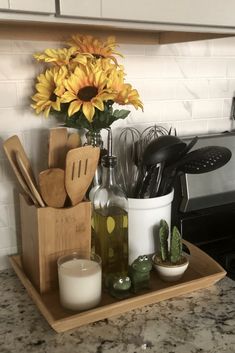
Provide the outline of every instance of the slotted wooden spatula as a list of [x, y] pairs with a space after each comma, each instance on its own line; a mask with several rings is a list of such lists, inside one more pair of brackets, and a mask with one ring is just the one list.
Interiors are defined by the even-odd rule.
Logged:
[[39, 186], [42, 197], [47, 206], [58, 208], [59, 208], [63, 207], [66, 199], [67, 194], [65, 188], [65, 174], [64, 170], [57, 168], [50, 168], [39, 173]]
[[65, 187], [71, 201], [72, 205], [75, 205], [82, 201], [89, 186], [94, 176], [99, 160], [100, 151], [99, 147], [87, 146], [71, 149], [67, 154], [66, 158], [65, 177]]

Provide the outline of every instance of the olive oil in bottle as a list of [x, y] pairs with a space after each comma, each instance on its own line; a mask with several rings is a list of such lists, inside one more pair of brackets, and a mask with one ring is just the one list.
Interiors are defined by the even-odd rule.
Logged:
[[128, 267], [128, 224], [127, 212], [123, 209], [119, 207], [114, 206], [109, 209], [104, 210], [100, 209], [95, 210], [93, 215], [94, 219], [95, 229], [96, 234], [95, 241], [95, 245], [96, 253], [100, 255], [102, 259], [103, 268], [103, 272], [106, 277], [117, 275], [122, 277], [127, 275]]
[[115, 167], [117, 163], [117, 158], [111, 155], [109, 147], [109, 153], [102, 158], [102, 181], [101, 185], [94, 194], [93, 205], [93, 222], [95, 237], [95, 250], [97, 254], [101, 256], [102, 262], [102, 268], [103, 280], [106, 287], [109, 287], [115, 277], [116, 284], [119, 281], [118, 285], [125, 283], [128, 279], [128, 213], [127, 215], [128, 203], [127, 198], [120, 186], [116, 183], [115, 172]]

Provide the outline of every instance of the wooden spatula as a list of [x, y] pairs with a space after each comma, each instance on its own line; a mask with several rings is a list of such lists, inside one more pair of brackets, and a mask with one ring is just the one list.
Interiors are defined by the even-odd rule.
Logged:
[[32, 194], [37, 201], [38, 203], [41, 207], [45, 207], [45, 203], [44, 203], [40, 194], [37, 188], [36, 183], [34, 179], [29, 172], [29, 171], [26, 166], [23, 159], [22, 158], [21, 154], [17, 151], [16, 152], [16, 160], [21, 173], [23, 176], [26, 183]]
[[80, 135], [77, 133], [73, 133], [68, 136], [66, 147], [68, 152], [71, 149], [77, 148], [81, 146], [82, 144]]
[[67, 154], [66, 158], [65, 179], [65, 187], [73, 206], [82, 201], [89, 186], [94, 176], [99, 160], [100, 151], [99, 147], [87, 146], [71, 149]]
[[28, 186], [19, 169], [16, 159], [16, 152], [20, 153], [21, 158], [24, 162], [26, 168], [27, 168], [28, 172], [31, 176], [32, 179], [35, 180], [33, 174], [29, 160], [21, 143], [18, 136], [14, 135], [4, 141], [3, 146], [4, 150], [12, 168], [16, 176], [23, 191], [30, 199], [34, 204], [38, 206], [38, 203]]
[[49, 168], [60, 168], [64, 169], [65, 163], [65, 158], [67, 151], [67, 150], [66, 146], [68, 137], [67, 128], [63, 127], [60, 127], [56, 128], [50, 129], [49, 134], [49, 141], [48, 160], [48, 164]]
[[39, 186], [42, 197], [47, 206], [58, 208], [59, 208], [63, 207], [66, 199], [67, 194], [65, 188], [65, 174], [64, 170], [57, 168], [51, 168], [40, 172], [39, 177]]

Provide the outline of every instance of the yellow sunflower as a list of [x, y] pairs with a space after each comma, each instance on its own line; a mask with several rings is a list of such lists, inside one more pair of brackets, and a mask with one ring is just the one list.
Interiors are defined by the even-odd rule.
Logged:
[[36, 85], [37, 93], [31, 98], [35, 103], [31, 105], [35, 110], [36, 114], [43, 112], [47, 118], [51, 109], [58, 111], [60, 111], [61, 97], [65, 91], [63, 83], [65, 78], [67, 74], [67, 70], [64, 66], [59, 69], [55, 67], [46, 70], [45, 74], [40, 74], [37, 78], [38, 82]]
[[115, 62], [116, 65], [118, 65], [117, 61], [114, 55], [117, 55], [122, 56], [120, 53], [115, 50], [117, 46], [117, 44], [115, 38], [111, 36], [107, 38], [108, 39], [104, 42], [103, 42], [97, 38], [94, 37], [89, 35], [85, 36], [81, 35], [73, 35], [71, 40], [67, 43], [70, 45], [77, 48], [79, 53], [89, 53], [93, 55], [96, 59], [102, 58], [108, 58]]
[[83, 54], [79, 54], [77, 48], [72, 47], [68, 49], [67, 48], [57, 49], [47, 49], [42, 53], [40, 53], [34, 54], [34, 58], [38, 60], [39, 61], [43, 61], [47, 63], [51, 63], [55, 65], [61, 66], [64, 65], [68, 65], [72, 63], [79, 63], [85, 65], [86, 65], [87, 61], [87, 56]]
[[67, 91], [63, 94], [62, 99], [62, 103], [70, 103], [68, 110], [68, 116], [70, 117], [81, 109], [88, 121], [92, 122], [95, 112], [95, 108], [101, 111], [105, 110], [104, 109], [104, 101], [113, 99], [115, 95], [112, 90], [108, 90], [106, 87], [107, 81], [107, 77], [103, 71], [96, 67], [92, 65], [88, 65], [85, 67], [77, 67], [74, 72], [65, 82], [64, 84]]
[[139, 94], [137, 90], [132, 88], [133, 87], [129, 84], [124, 82], [124, 72], [121, 70], [113, 70], [110, 75], [109, 78], [107, 85], [107, 88], [112, 90], [117, 93], [114, 99], [115, 102], [121, 105], [126, 105], [130, 104], [134, 106], [136, 109], [141, 108], [143, 111], [143, 105], [140, 99], [140, 98]]

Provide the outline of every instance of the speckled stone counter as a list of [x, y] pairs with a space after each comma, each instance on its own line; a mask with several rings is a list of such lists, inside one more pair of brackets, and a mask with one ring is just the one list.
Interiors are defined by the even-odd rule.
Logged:
[[235, 281], [225, 278], [212, 287], [201, 290], [179, 297], [129, 312], [124, 315], [84, 326], [74, 330], [59, 334], [52, 330], [36, 308], [12, 270], [0, 271], [0, 353], [14, 352], [47, 353], [119, 353], [123, 352], [130, 353], [146, 352], [167, 353], [235, 353]]

